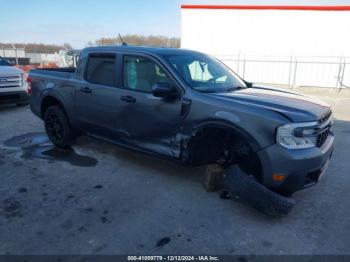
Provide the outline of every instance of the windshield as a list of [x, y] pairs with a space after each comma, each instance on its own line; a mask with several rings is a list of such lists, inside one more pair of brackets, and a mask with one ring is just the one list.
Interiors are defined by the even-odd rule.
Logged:
[[246, 87], [245, 83], [240, 79], [231, 71], [224, 65], [216, 59], [206, 55], [202, 54], [188, 54], [184, 55], [170, 55], [165, 57], [167, 60], [175, 69], [181, 76], [189, 86], [198, 91], [203, 92], [225, 92], [230, 91], [241, 88]]
[[10, 62], [9, 64], [7, 61], [0, 57], [0, 66], [10, 66]]

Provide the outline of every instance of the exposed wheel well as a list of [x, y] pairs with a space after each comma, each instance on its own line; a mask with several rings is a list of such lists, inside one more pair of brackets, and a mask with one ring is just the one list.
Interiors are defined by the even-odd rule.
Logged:
[[196, 166], [216, 163], [226, 167], [230, 165], [237, 164], [241, 167], [242, 170], [254, 176], [260, 181], [262, 180], [262, 169], [260, 159], [252, 147], [247, 138], [232, 128], [218, 127], [208, 127], [200, 130], [188, 141], [186, 151], [186, 159], [189, 164]]
[[61, 107], [62, 109], [63, 107], [59, 100], [52, 96], [48, 96], [44, 98], [41, 104], [41, 114], [43, 119], [45, 114], [45, 113], [48, 108], [49, 107], [53, 105], [57, 105]]

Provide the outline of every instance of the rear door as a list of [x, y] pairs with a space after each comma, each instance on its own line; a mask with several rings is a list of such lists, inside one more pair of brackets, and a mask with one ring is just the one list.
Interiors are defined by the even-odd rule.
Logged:
[[118, 116], [122, 110], [120, 100], [124, 90], [117, 88], [121, 81], [118, 77], [118, 55], [115, 53], [92, 53], [89, 54], [85, 68], [84, 77], [80, 85], [76, 90], [76, 108], [78, 120], [84, 131], [97, 135], [109, 138], [114, 138], [120, 136], [123, 130], [121, 120]]

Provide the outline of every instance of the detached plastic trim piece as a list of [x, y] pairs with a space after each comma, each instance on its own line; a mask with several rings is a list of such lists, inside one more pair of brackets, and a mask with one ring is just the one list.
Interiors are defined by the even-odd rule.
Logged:
[[272, 216], [276, 216], [278, 217], [288, 215], [296, 203], [294, 199], [285, 197], [274, 192], [270, 190], [252, 178], [247, 174], [242, 171], [237, 165], [234, 166], [232, 166], [225, 171], [224, 180], [224, 185], [225, 189], [229, 191], [233, 196], [237, 196], [245, 202], [257, 210], [267, 215]]

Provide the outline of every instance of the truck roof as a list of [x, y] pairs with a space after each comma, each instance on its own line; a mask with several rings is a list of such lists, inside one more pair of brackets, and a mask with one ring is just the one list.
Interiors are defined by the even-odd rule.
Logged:
[[146, 46], [101, 46], [97, 47], [89, 47], [84, 49], [84, 51], [88, 52], [109, 51], [113, 52], [120, 51], [128, 51], [133, 52], [146, 53], [160, 55], [175, 55], [184, 54], [197, 53], [196, 51], [184, 49], [174, 48], [151, 47]]

